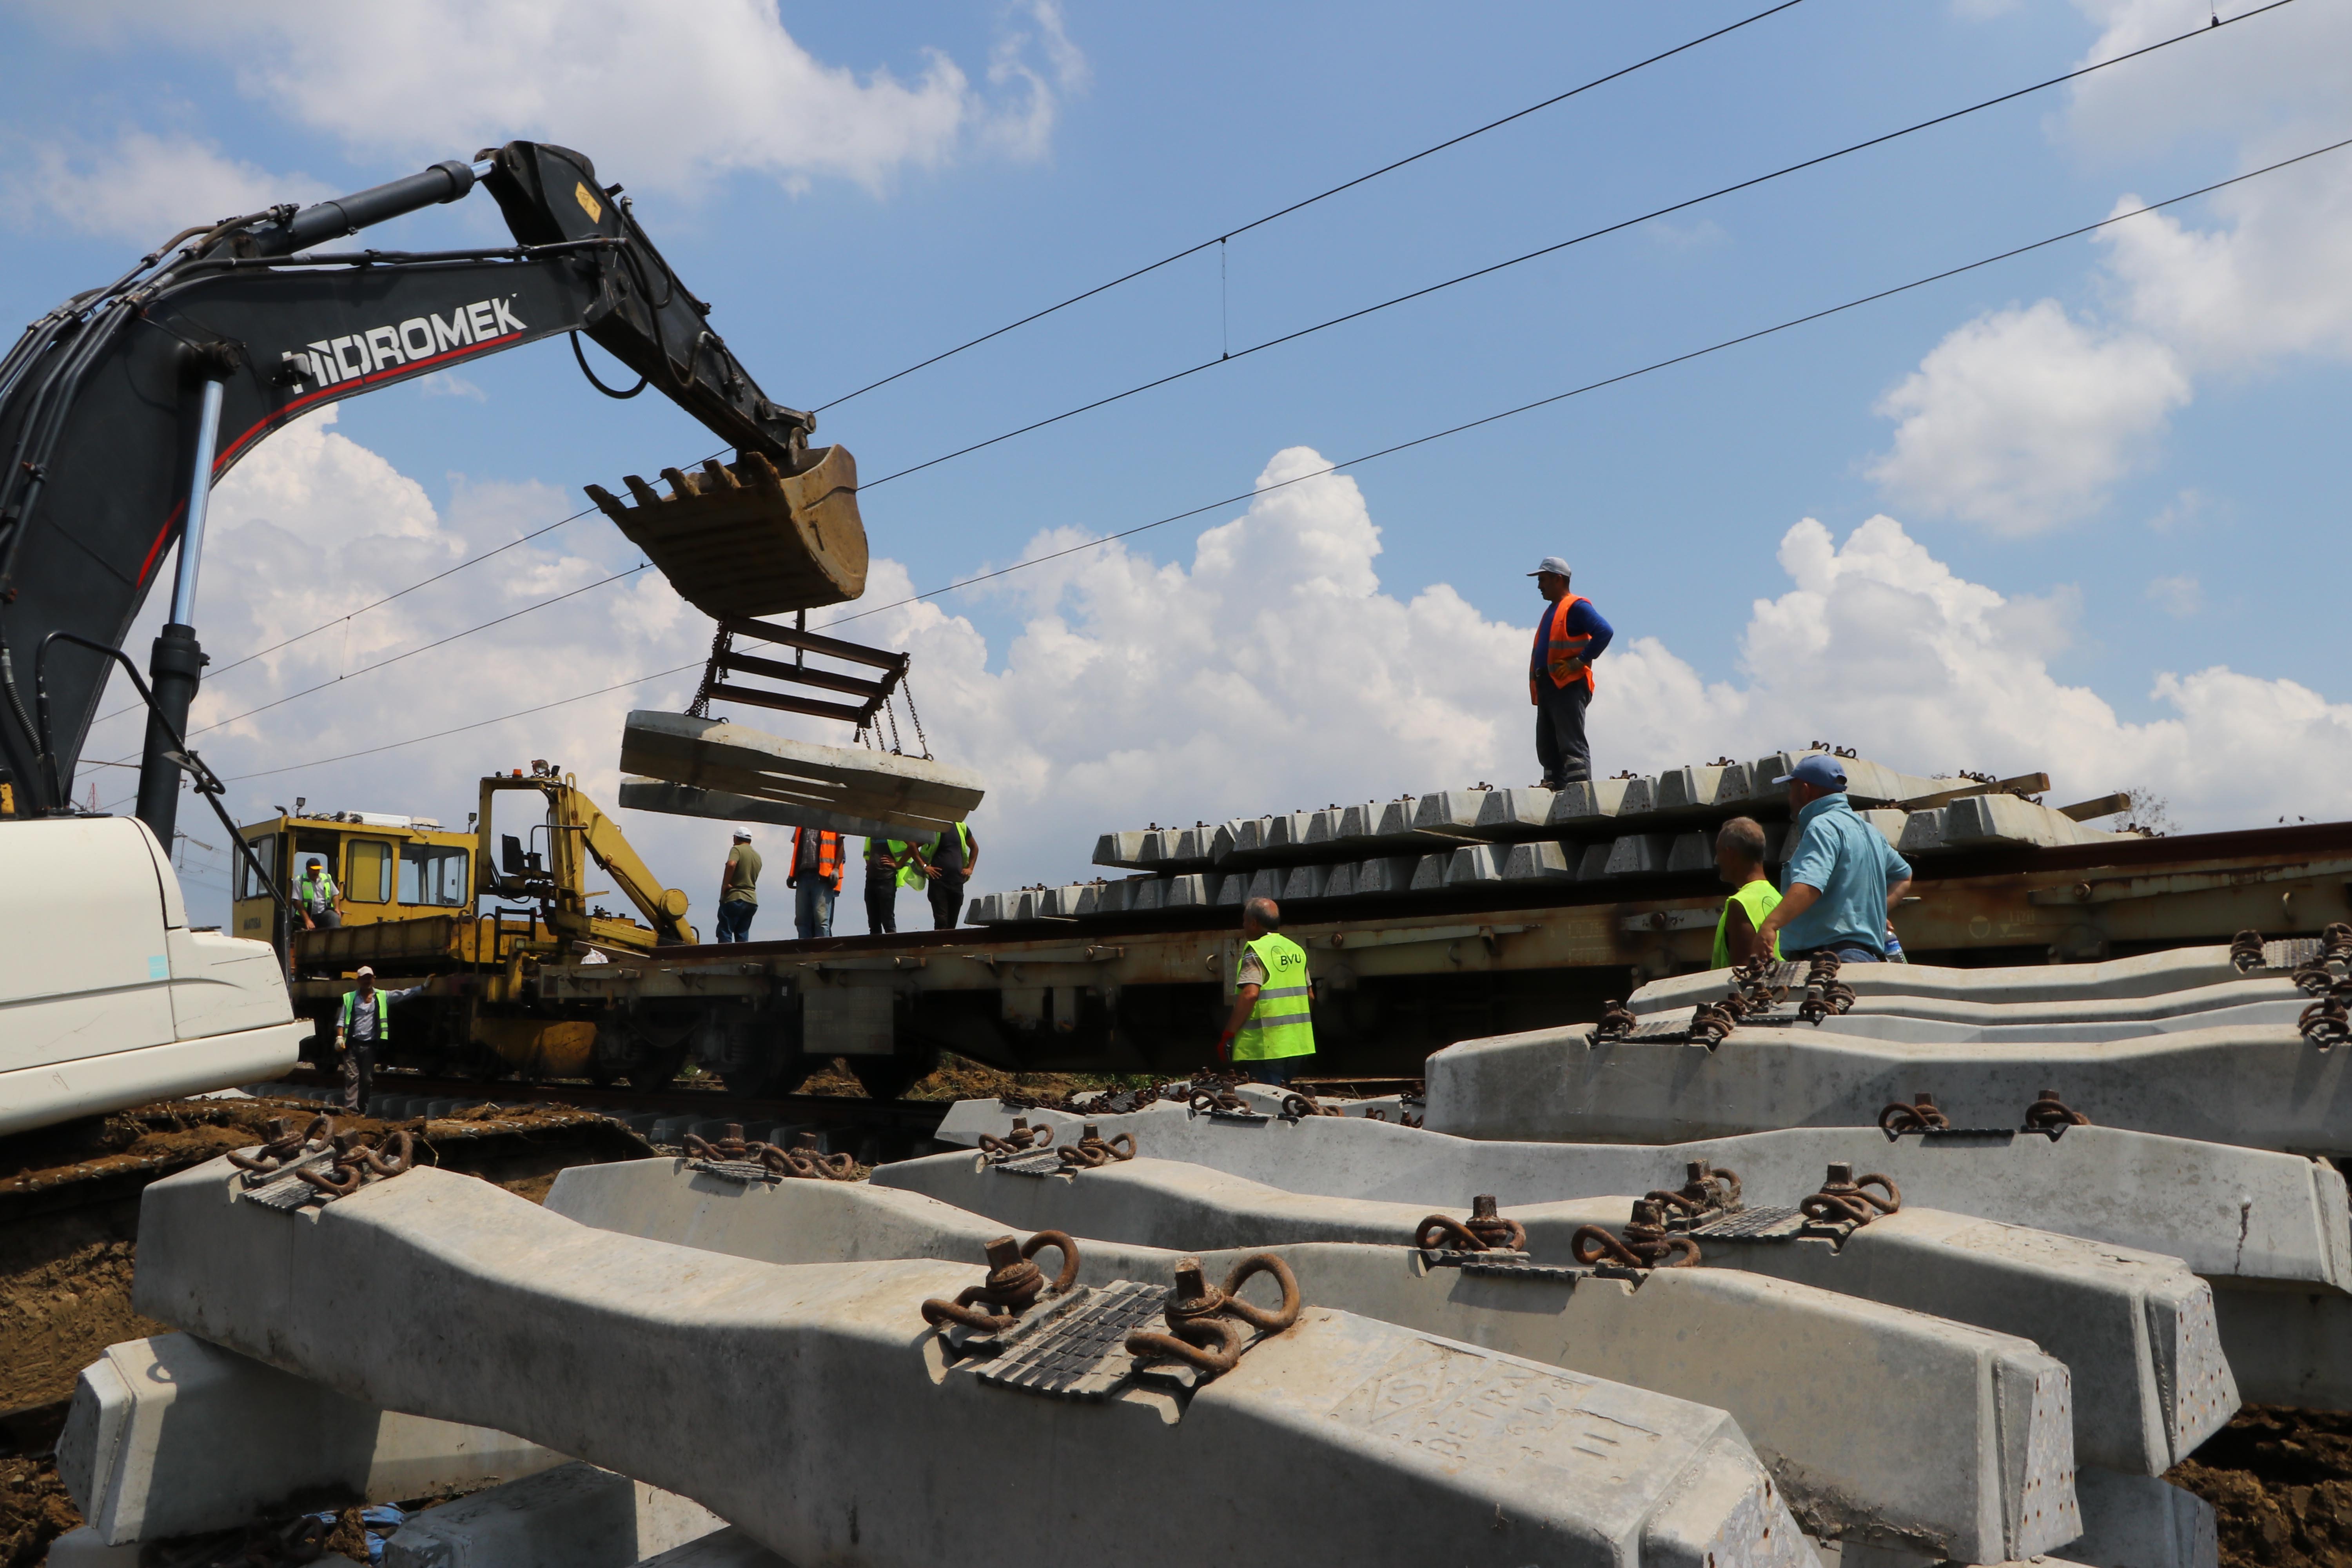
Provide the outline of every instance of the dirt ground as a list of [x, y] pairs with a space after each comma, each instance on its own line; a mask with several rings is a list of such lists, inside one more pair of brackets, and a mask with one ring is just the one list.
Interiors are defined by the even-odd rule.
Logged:
[[2165, 1479], [2212, 1503], [2217, 1512], [2221, 1563], [2226, 1568], [2342, 1568], [2352, 1562], [2352, 1414], [2249, 1406]]
[[[274, 1115], [307, 1121], [319, 1109], [309, 1101], [205, 1100], [165, 1102], [0, 1141], [0, 1568], [34, 1568], [45, 1560], [49, 1541], [81, 1523], [48, 1458], [78, 1373], [108, 1345], [169, 1331], [131, 1310], [131, 1293], [139, 1191], [147, 1181], [257, 1142]], [[562, 1167], [650, 1153], [643, 1142], [603, 1117], [553, 1107], [513, 1111], [485, 1108], [446, 1120], [388, 1122], [371, 1118], [337, 1118], [338, 1128], [374, 1131], [398, 1126], [417, 1133], [423, 1160], [488, 1179], [534, 1202], [541, 1201]]]

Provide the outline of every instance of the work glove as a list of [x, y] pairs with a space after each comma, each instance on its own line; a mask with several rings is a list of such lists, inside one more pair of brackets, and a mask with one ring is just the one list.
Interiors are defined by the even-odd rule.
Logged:
[[1221, 1034], [1215, 1047], [1216, 1059], [1220, 1061], [1229, 1061], [1231, 1047], [1235, 1036], [1234, 1031], [1229, 1030]]

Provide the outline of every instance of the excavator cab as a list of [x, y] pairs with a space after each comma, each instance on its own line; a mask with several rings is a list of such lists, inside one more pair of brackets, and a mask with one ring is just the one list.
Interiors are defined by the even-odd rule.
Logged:
[[[536, 925], [543, 926], [550, 952], [573, 942], [637, 951], [696, 942], [697, 934], [685, 920], [688, 901], [682, 890], [665, 887], [646, 865], [620, 830], [557, 764], [535, 759], [528, 773], [520, 768], [482, 778], [476, 823], [481, 897], [536, 903]], [[538, 797], [536, 818], [523, 833], [511, 832], [516, 795]], [[643, 921], [608, 912], [593, 900], [617, 892], [635, 907]], [[592, 872], [611, 879], [605, 886], [590, 887]], [[506, 814], [499, 812], [500, 796], [509, 799]]]

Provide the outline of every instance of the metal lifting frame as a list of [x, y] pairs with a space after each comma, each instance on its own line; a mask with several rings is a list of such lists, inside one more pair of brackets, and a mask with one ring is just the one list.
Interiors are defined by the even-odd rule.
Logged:
[[[890, 652], [757, 619], [728, 618], [720, 620], [707, 669], [690, 713], [705, 717], [711, 700], [724, 700], [846, 721], [862, 730], [868, 727], [903, 681], [911, 660], [908, 653]], [[855, 702], [828, 701], [799, 694], [734, 684], [724, 678], [740, 673], [845, 693], [860, 700]], [[793, 647], [802, 655], [791, 663], [735, 651], [733, 642], [738, 637]], [[879, 678], [872, 679], [808, 667], [803, 658], [810, 652], [880, 670]]]

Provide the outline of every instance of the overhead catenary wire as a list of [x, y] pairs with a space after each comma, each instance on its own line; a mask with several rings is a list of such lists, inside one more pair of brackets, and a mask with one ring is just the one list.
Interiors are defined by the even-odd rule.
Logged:
[[[641, 562], [638, 565], [539, 601], [490, 620], [463, 629], [323, 681], [186, 731], [190, 739], [315, 693], [327, 690], [351, 680], [552, 605], [641, 574], [650, 568], [650, 563]], [[131, 760], [127, 754], [113, 765], [126, 765]]]
[[[861, 484], [864, 491], [1218, 366], [1535, 259], [2056, 86], [2289, 5], [2294, 0], [2269, 0], [2268, 4], [2012, 91], [1452, 278], [1263, 342], [1195, 364]], [[1075, 303], [1361, 184], [1789, 8], [1801, 0], [1778, 5], [1310, 196], [926, 360], [823, 405], [821, 411]], [[285, 639], [210, 670], [208, 682], [590, 515], [598, 509], [581, 510]], [[93, 725], [142, 710], [131, 703], [101, 715]]]
[[1783, 0], [1779, 4], [1608, 73], [1290, 204], [1085, 290], [919, 362], [821, 405], [812, 412], [823, 412], [1051, 315], [1211, 248], [1259, 227], [1580, 95], [1739, 30], [1800, 4], [1802, 0]]
[[861, 483], [863, 492], [1139, 395], [1312, 335], [1597, 239], [1808, 170], [2098, 72], [2190, 39], [2208, 37], [2216, 29], [2292, 5], [2294, 0], [2270, 0], [2267, 4], [2203, 28], [2191, 29], [2108, 58], [1454, 276], [1203, 361]]
[[[2351, 136], [2264, 166], [1965, 263], [1542, 397], [1265, 485], [1257, 486], [1126, 529], [881, 605], [831, 618], [819, 630], [967, 589], [977, 584], [1145, 533], [1179, 521], [1441, 440], [1758, 341], [2034, 252], [2352, 147]], [[478, 721], [361, 750], [225, 777], [223, 782], [236, 782], [370, 756], [524, 717], [702, 668], [700, 659]]]

